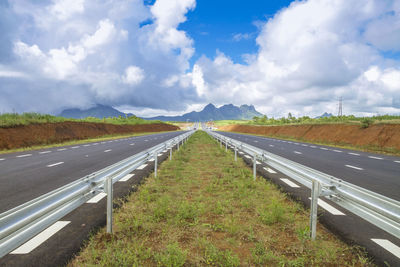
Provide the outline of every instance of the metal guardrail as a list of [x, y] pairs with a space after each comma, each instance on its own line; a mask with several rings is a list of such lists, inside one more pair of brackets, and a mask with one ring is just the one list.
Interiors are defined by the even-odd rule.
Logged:
[[343, 208], [357, 215], [394, 236], [400, 239], [400, 202], [363, 188], [344, 181], [340, 179], [313, 169], [263, 150], [217, 133], [207, 130], [210, 135], [220, 142], [220, 144], [225, 143], [226, 149], [230, 146], [235, 150], [235, 159], [238, 148], [239, 149], [253, 156], [253, 168], [255, 177], [256, 165], [256, 161], [259, 160], [293, 179], [312, 190], [312, 198], [310, 222], [311, 237], [315, 239], [315, 231], [316, 215], [317, 210], [316, 205], [318, 197], [323, 196], [327, 197]]
[[187, 140], [195, 131], [190, 131], [157, 145], [153, 147], [91, 174], [77, 180], [32, 200], [12, 209], [0, 214], [0, 258], [7, 254], [57, 221], [78, 207], [97, 194], [104, 191], [108, 193], [107, 218], [107, 231], [112, 232], [112, 184], [131, 172], [150, 159], [154, 157], [155, 161], [155, 172], [157, 169], [157, 155], [161, 151], [170, 149], [170, 160], [172, 155], [172, 149], [176, 144], [178, 149], [180, 144]]

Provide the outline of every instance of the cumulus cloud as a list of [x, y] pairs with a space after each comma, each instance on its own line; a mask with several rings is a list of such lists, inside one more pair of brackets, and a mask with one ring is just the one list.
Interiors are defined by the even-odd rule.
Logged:
[[125, 70], [125, 74], [122, 78], [124, 83], [131, 85], [136, 85], [140, 83], [144, 78], [144, 71], [140, 68], [136, 66], [130, 66]]
[[[248, 64], [243, 65], [235, 63], [226, 55], [219, 53], [214, 59], [202, 58], [196, 63], [192, 73], [193, 84], [207, 85], [208, 90], [200, 90], [203, 97], [220, 104], [228, 102], [237, 103], [253, 103], [268, 115], [281, 116], [291, 112], [296, 115], [318, 115], [325, 111], [335, 113], [337, 101], [340, 96], [344, 98], [345, 113], [370, 114], [389, 112], [400, 113], [398, 102], [400, 95], [400, 61], [386, 59], [383, 51], [397, 51], [400, 46], [399, 34], [400, 6], [398, 1], [352, 0], [327, 1], [310, 0], [294, 2], [261, 25], [261, 31], [256, 40], [259, 49], [257, 53], [248, 57]], [[201, 70], [201, 83], [199, 79], [198, 70]]]

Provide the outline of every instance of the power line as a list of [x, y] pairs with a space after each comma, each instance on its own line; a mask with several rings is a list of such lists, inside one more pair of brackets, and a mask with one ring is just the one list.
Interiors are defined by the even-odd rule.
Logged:
[[340, 97], [339, 100], [338, 113], [338, 117], [341, 117], [343, 115], [342, 108], [342, 97]]

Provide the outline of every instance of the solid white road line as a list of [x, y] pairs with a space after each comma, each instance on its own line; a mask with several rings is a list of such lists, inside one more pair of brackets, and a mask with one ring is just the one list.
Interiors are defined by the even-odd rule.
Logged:
[[136, 169], [140, 170], [144, 169], [148, 164], [144, 164], [140, 166]]
[[387, 250], [397, 257], [400, 258], [400, 247], [394, 244], [388, 240], [384, 239], [371, 239], [371, 240]]
[[[345, 215], [344, 213], [339, 210], [335, 208], [331, 205], [319, 198], [318, 201], [318, 205], [322, 207], [322, 208], [326, 210], [333, 215]], [[310, 200], [312, 199], [310, 198], [309, 198]]]
[[127, 181], [135, 175], [133, 174], [129, 174], [123, 177], [123, 178], [118, 181], [120, 182], [126, 182]]
[[58, 221], [25, 243], [10, 253], [11, 254], [25, 254], [29, 253], [48, 239], [53, 235], [70, 223], [70, 221]]
[[368, 158], [380, 160], [383, 160], [383, 158], [372, 156], [368, 156]]
[[110, 149], [103, 151], [106, 152], [106, 153], [111, 151], [113, 150]]
[[288, 185], [293, 188], [298, 188], [301, 186], [299, 186], [293, 182], [286, 178], [281, 178], [279, 179]]
[[303, 154], [301, 152], [295, 151], [293, 152], [297, 154]]
[[65, 162], [59, 162], [57, 163], [52, 164], [46, 166], [48, 167], [52, 167], [63, 164]]
[[16, 157], [20, 158], [32, 156], [32, 154], [26, 154], [17, 156]]
[[57, 151], [63, 151], [67, 149], [65, 148], [60, 148], [62, 149], [57, 149]]
[[39, 154], [45, 154], [53, 152], [51, 151], [42, 151], [44, 152], [39, 152]]
[[331, 150], [335, 152], [341, 153], [343, 151], [337, 150]]
[[363, 170], [363, 168], [358, 167], [350, 165], [344, 165], [347, 167], [359, 170]]
[[272, 174], [276, 174], [277, 172], [270, 168], [266, 167], [263, 168], [268, 172]]
[[73, 149], [79, 148], [81, 146], [73, 146], [75, 147], [70, 147]]
[[92, 204], [97, 203], [106, 196], [107, 196], [107, 194], [103, 192], [102, 192], [98, 194], [92, 198], [87, 201], [86, 203], [88, 203]]
[[350, 152], [347, 154], [358, 156], [360, 156], [360, 154], [356, 153]]

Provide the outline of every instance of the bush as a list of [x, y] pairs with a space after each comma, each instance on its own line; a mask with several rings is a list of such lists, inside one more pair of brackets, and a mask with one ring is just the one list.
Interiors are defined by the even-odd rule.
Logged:
[[370, 118], [363, 118], [361, 121], [361, 128], [363, 128], [364, 129], [369, 127], [374, 121]]

